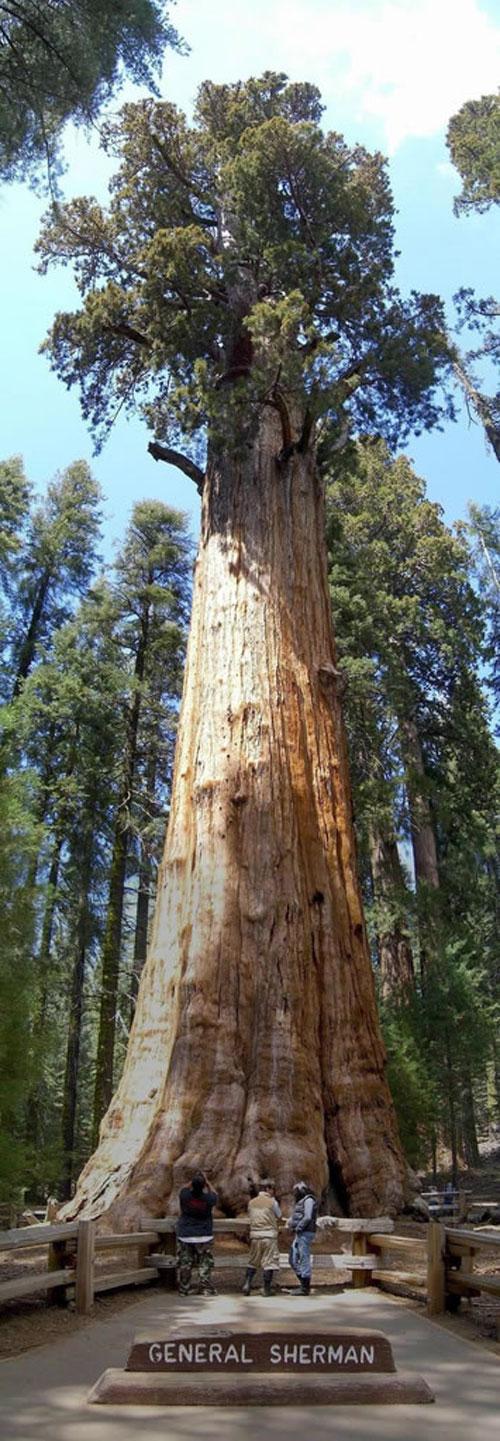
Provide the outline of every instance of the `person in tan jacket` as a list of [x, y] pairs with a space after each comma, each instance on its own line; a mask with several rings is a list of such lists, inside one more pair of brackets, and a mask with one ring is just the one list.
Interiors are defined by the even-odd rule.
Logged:
[[274, 1182], [268, 1177], [259, 1182], [257, 1193], [252, 1196], [248, 1204], [248, 1211], [250, 1223], [250, 1255], [243, 1290], [244, 1295], [250, 1295], [254, 1278], [259, 1268], [263, 1269], [264, 1295], [270, 1296], [274, 1269], [279, 1269], [278, 1234], [278, 1223], [281, 1216], [281, 1209], [276, 1199]]

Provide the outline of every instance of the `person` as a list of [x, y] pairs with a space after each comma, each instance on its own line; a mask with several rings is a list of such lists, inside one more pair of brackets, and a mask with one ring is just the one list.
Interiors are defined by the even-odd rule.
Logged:
[[458, 1197], [458, 1193], [455, 1188], [452, 1181], [447, 1181], [444, 1188], [443, 1197], [443, 1208], [454, 1215], [456, 1208], [456, 1204]]
[[278, 1234], [278, 1222], [281, 1216], [281, 1209], [275, 1195], [274, 1181], [265, 1177], [256, 1188], [251, 1182], [251, 1193], [248, 1208], [250, 1223], [250, 1254], [243, 1289], [245, 1295], [250, 1295], [254, 1278], [261, 1266], [263, 1273], [264, 1296], [270, 1296], [274, 1271], [279, 1269]]
[[309, 1185], [304, 1181], [299, 1181], [293, 1186], [294, 1200], [294, 1208], [288, 1222], [288, 1227], [294, 1233], [289, 1255], [290, 1264], [300, 1282], [296, 1294], [310, 1295], [311, 1283], [311, 1246], [315, 1236], [318, 1208], [317, 1198]]
[[218, 1201], [217, 1194], [210, 1189], [206, 1176], [201, 1170], [197, 1170], [193, 1176], [190, 1185], [182, 1188], [179, 1194], [180, 1215], [176, 1226], [177, 1244], [178, 1289], [181, 1295], [189, 1295], [193, 1267], [197, 1266], [199, 1277], [199, 1293], [205, 1295], [215, 1295], [216, 1291], [211, 1279], [214, 1264], [213, 1249], [213, 1210]]

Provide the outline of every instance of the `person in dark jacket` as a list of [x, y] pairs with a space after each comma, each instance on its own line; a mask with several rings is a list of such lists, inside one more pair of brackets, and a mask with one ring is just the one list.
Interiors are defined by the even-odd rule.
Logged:
[[199, 1277], [199, 1293], [206, 1295], [216, 1295], [211, 1279], [214, 1264], [213, 1249], [213, 1210], [218, 1201], [217, 1194], [210, 1189], [206, 1176], [202, 1171], [196, 1171], [190, 1185], [182, 1188], [179, 1194], [180, 1215], [176, 1226], [177, 1244], [178, 1289], [181, 1295], [189, 1295], [193, 1268], [197, 1266]]
[[289, 1255], [290, 1264], [298, 1277], [299, 1283], [297, 1294], [309, 1295], [311, 1283], [311, 1246], [315, 1236], [318, 1207], [317, 1197], [305, 1181], [299, 1181], [294, 1186], [294, 1208], [288, 1222], [288, 1227], [294, 1233]]

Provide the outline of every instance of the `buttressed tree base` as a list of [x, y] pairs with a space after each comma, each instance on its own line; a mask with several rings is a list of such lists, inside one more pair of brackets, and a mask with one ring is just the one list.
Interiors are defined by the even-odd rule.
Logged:
[[[120, 394], [149, 385], [145, 412], [157, 435], [151, 452], [187, 470], [202, 491], [202, 526], [168, 831], [153, 932], [122, 1078], [101, 1128], [100, 1141], [64, 1214], [102, 1214], [123, 1227], [176, 1208], [178, 1188], [201, 1163], [228, 1210], [243, 1206], [248, 1173], [271, 1173], [285, 1196], [299, 1175], [323, 1193], [329, 1185], [341, 1206], [358, 1215], [397, 1211], [404, 1195], [405, 1167], [388, 1088], [356, 868], [349, 781], [327, 581], [322, 473], [350, 426], [375, 423], [388, 434], [439, 413], [432, 396], [439, 365], [440, 306], [432, 296], [403, 303], [392, 287], [391, 203], [380, 159], [319, 130], [319, 97], [311, 86], [287, 86], [284, 76], [267, 76], [242, 86], [203, 86], [192, 130], [169, 104], [126, 107], [114, 138], [124, 157], [107, 216], [90, 201], [72, 202], [51, 220], [39, 245], [47, 260], [65, 255], [76, 262], [85, 303], [76, 315], [57, 317], [49, 344], [57, 372], [82, 384], [85, 409], [99, 425]], [[204, 436], [207, 466], [199, 469], [192, 451]], [[176, 451], [181, 433], [191, 455]]]

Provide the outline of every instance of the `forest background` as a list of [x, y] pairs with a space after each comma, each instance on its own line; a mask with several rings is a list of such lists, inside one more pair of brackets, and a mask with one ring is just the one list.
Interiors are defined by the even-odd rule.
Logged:
[[[2, 933], [0, 965], [2, 1097], [1, 1185], [7, 1201], [25, 1187], [32, 1200], [51, 1190], [67, 1195], [90, 1149], [122, 1064], [145, 949], [166, 817], [188, 616], [195, 516], [193, 488], [147, 458], [145, 428], [137, 421], [118, 420], [103, 453], [95, 460], [73, 396], [66, 394], [36, 351], [55, 310], [71, 305], [74, 292], [68, 271], [43, 280], [28, 269], [44, 203], [16, 183], [3, 191], [5, 380], [0, 455], [26, 457], [2, 463], [3, 666]], [[349, 738], [361, 875], [393, 1090], [408, 1160], [427, 1165], [441, 1142], [451, 1149], [453, 1167], [477, 1158], [478, 1136], [498, 1121], [500, 1078], [494, 1036], [499, 1022], [495, 842], [494, 652], [498, 631], [498, 530], [485, 502], [493, 498], [496, 461], [472, 406], [441, 433], [410, 439], [413, 463], [372, 434], [340, 454], [327, 475], [331, 591]], [[493, 286], [495, 206], [452, 215], [460, 183], [443, 143], [447, 120], [464, 102], [492, 88], [492, 59], [499, 40], [491, 11], [465, 2], [443, 10], [450, 63], [443, 74], [435, 15], [425, 5], [414, 32], [407, 4], [340, 6], [304, 8], [236, 17], [226, 6], [177, 5], [174, 22], [193, 47], [189, 58], [167, 51], [161, 92], [188, 107], [199, 79], [229, 80], [273, 66], [322, 84], [327, 123], [369, 146], [391, 150], [390, 174], [398, 205], [399, 285], [443, 293], [454, 325], [453, 292], [474, 287], [485, 297]], [[78, 130], [65, 139], [68, 170], [59, 181], [65, 194], [104, 190], [112, 164]], [[115, 514], [99, 540], [104, 490]], [[481, 391], [491, 389], [490, 360], [481, 356]], [[408, 80], [409, 50], [419, 93]], [[434, 500], [446, 505], [446, 523]]]

